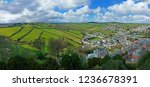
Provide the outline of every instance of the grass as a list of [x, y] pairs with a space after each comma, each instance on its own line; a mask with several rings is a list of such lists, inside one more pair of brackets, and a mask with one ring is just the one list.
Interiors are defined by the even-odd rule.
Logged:
[[[33, 31], [23, 38], [20, 40], [23, 41], [29, 42], [33, 41], [38, 38], [41, 32], [43, 32], [42, 36], [40, 37], [43, 38], [46, 40], [47, 43], [49, 39], [54, 39], [63, 38], [61, 37], [65, 38], [68, 43], [72, 44], [73, 47], [77, 47], [80, 45], [76, 43], [80, 43], [80, 41], [82, 37], [81, 33], [79, 32], [81, 31], [73, 30], [66, 30], [54, 29], [55, 26], [56, 28], [56, 24], [49, 24], [51, 25], [46, 24], [36, 24], [36, 26]], [[10, 36], [14, 33], [20, 29], [20, 27], [11, 27], [9, 28], [0, 28], [0, 35], [7, 36], [9, 37]], [[25, 34], [30, 30], [32, 29], [32, 26], [28, 24], [27, 25], [23, 25], [24, 28], [18, 33], [11, 37], [12, 40], [16, 40]], [[32, 49], [32, 47], [26, 44], [21, 45], [26, 48], [28, 48]], [[52, 25], [54, 26], [50, 27], [48, 26]], [[39, 28], [36, 28], [37, 27]]]
[[8, 36], [9, 37], [10, 36], [17, 31], [19, 31], [17, 30], [21, 28], [19, 27], [10, 27], [6, 28], [0, 28], [0, 35], [4, 36]]
[[[66, 39], [66, 41], [72, 45], [72, 47], [76, 47], [75, 48], [80, 46], [80, 44], [79, 44], [83, 36], [82, 36], [81, 32], [99, 32], [105, 36], [107, 37], [108, 36], [113, 35], [117, 32], [110, 30], [106, 30], [105, 28], [106, 26], [116, 24], [120, 26], [123, 26], [125, 30], [136, 27], [143, 25], [141, 24], [132, 24], [116, 23], [66, 23], [56, 24], [40, 23], [35, 23], [35, 25], [28, 24], [24, 25], [23, 24], [24, 29], [18, 33], [14, 35], [11, 39], [16, 40], [33, 28], [33, 26], [35, 26], [33, 31], [23, 38], [22, 39], [21, 41], [25, 41], [28, 42], [33, 41], [38, 38], [41, 32], [43, 32], [41, 38], [44, 38], [47, 43], [49, 39], [55, 39], [62, 38], [62, 37]], [[0, 35], [7, 36], [9, 37], [10, 36], [14, 33], [20, 29], [20, 27], [16, 26], [15, 27], [1, 28], [0, 29]], [[32, 47], [28, 45], [24, 44], [26, 45], [22, 45], [23, 47], [32, 49]], [[93, 39], [96, 40], [97, 40], [97, 38]]]
[[10, 38], [14, 39], [12, 40], [17, 40], [19, 38], [23, 35], [27, 33], [32, 27], [30, 26], [24, 25], [24, 29], [17, 34]]

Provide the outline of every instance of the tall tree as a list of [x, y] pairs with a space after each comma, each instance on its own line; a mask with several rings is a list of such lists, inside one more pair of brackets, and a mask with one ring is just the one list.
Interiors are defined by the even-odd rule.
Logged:
[[48, 46], [49, 50], [53, 52], [56, 56], [58, 58], [60, 51], [62, 51], [66, 46], [67, 48], [67, 44], [65, 40], [60, 38], [58, 39], [49, 40]]
[[86, 69], [87, 67], [87, 62], [85, 58], [79, 55], [75, 52], [71, 51], [69, 51], [67, 52], [63, 54], [62, 54], [61, 58], [62, 58], [60, 62], [62, 67], [67, 70], [75, 70]]
[[150, 52], [145, 52], [145, 53], [141, 58], [139, 61], [138, 69], [146, 70], [150, 70], [150, 62], [149, 64], [150, 60]]
[[5, 61], [11, 57], [12, 55], [11, 46], [12, 48], [13, 43], [7, 38], [3, 36], [0, 36], [0, 61]]
[[108, 62], [102, 65], [102, 69], [105, 70], [125, 70], [126, 68], [122, 61], [120, 60], [116, 60], [110, 59]]
[[44, 52], [45, 52], [45, 47], [46, 43], [44, 39], [36, 39], [33, 43], [33, 47], [37, 48], [39, 51]]
[[58, 70], [59, 69], [59, 65], [57, 59], [51, 58], [47, 58], [43, 65], [42, 64], [43, 68], [43, 69], [50, 70]]

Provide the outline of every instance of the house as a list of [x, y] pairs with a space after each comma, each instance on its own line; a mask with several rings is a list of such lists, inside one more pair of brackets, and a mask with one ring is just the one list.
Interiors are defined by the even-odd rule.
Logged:
[[126, 62], [138, 62], [141, 57], [142, 53], [142, 50], [138, 50], [140, 49], [133, 51], [134, 52], [131, 51], [128, 53], [129, 54], [124, 57], [126, 60]]
[[140, 59], [140, 58], [142, 54], [142, 50], [139, 49], [137, 50], [132, 53], [132, 59], [136, 59], [136, 60]]
[[102, 48], [101, 48], [97, 50], [98, 56], [98, 58], [104, 58], [107, 54], [107, 53], [106, 49]]
[[98, 58], [98, 55], [95, 53], [91, 53], [89, 54], [88, 55], [86, 58], [88, 59], [91, 58]]
[[150, 27], [145, 30], [149, 32], [150, 32]]
[[141, 47], [148, 51], [150, 51], [150, 39], [144, 39], [141, 44], [143, 46]]
[[107, 55], [107, 51], [103, 48], [99, 48], [101, 49], [97, 49], [93, 51], [93, 53], [88, 54], [86, 58], [95, 58], [93, 57], [98, 58], [102, 58], [106, 56]]

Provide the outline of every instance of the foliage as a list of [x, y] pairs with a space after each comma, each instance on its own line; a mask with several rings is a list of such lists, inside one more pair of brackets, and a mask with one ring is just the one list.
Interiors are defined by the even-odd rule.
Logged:
[[1, 36], [0, 37], [0, 61], [5, 61], [11, 57], [12, 55], [12, 50], [9, 48], [11, 48], [13, 44], [7, 37]]
[[7, 68], [6, 62], [4, 61], [0, 61], [0, 70], [6, 70]]
[[115, 60], [120, 60], [124, 63], [123, 64], [127, 63], [125, 61], [125, 59], [123, 59], [121, 55], [117, 54], [112, 58]]
[[27, 64], [26, 63], [26, 59], [24, 57], [20, 56], [16, 55], [18, 56], [11, 57], [7, 62], [7, 69], [12, 70], [22, 70], [26, 69]]
[[143, 65], [149, 58], [150, 60], [150, 52], [145, 52], [145, 54], [140, 58], [139, 62], [139, 66]]
[[150, 52], [146, 52], [141, 58], [139, 61], [138, 69], [147, 70], [148, 69], [149, 71], [150, 67], [150, 62], [149, 64], [150, 60]]
[[41, 52], [37, 52], [36, 54], [36, 58], [41, 60], [46, 59], [45, 55]]
[[69, 51], [61, 55], [61, 59], [62, 57], [60, 64], [61, 62], [61, 65], [64, 69], [69, 70], [75, 70], [86, 69], [87, 65], [85, 58], [84, 58], [76, 53], [77, 52]]
[[44, 62], [42, 66], [44, 70], [58, 70], [60, 66], [59, 65], [56, 59], [52, 58], [47, 58], [45, 62]]
[[142, 70], [150, 70], [150, 59], [149, 59], [145, 61], [144, 64], [143, 64], [137, 69]]
[[126, 68], [124, 64], [123, 64], [121, 60], [114, 60], [112, 59], [110, 60], [105, 64], [102, 65], [102, 69], [105, 70], [125, 70]]
[[126, 68], [129, 70], [136, 70], [138, 65], [137, 63], [126, 63]]
[[88, 59], [88, 64], [89, 68], [92, 68], [96, 66], [101, 66], [102, 64], [102, 59], [100, 58], [92, 58]]
[[37, 62], [35, 58], [25, 58], [21, 56], [17, 55], [15, 56], [10, 58], [7, 62], [7, 69], [12, 70], [33, 70], [42, 69], [40, 64]]
[[[138, 64], [133, 64], [125, 63], [125, 61], [120, 55], [116, 55], [112, 58], [107, 55], [102, 59], [94, 58], [86, 60], [86, 59], [75, 52], [71, 51], [66, 52], [67, 49], [70, 49], [79, 48], [79, 53], [82, 54], [86, 54], [91, 53], [94, 49], [86, 47], [82, 50], [80, 41], [87, 33], [86, 32], [92, 33], [96, 32], [100, 32], [105, 37], [113, 35], [117, 32], [116, 31], [103, 29], [107, 26], [111, 24], [107, 23], [73, 23], [57, 24], [39, 23], [35, 23], [33, 28], [32, 24], [22, 24], [19, 26], [13, 26], [2, 28], [0, 28], [0, 35], [4, 35], [5, 36], [0, 36], [0, 69], [13, 69], [17, 70], [24, 69], [30, 70], [43, 69], [51, 70], [60, 69], [88, 69], [100, 69], [111, 69], [115, 70], [126, 69], [126, 68], [130, 70], [137, 69], [150, 69], [150, 63], [149, 65], [150, 59], [150, 53], [145, 54], [141, 59]], [[129, 30], [145, 24], [134, 24], [114, 23], [110, 23], [112, 24], [116, 24], [120, 26], [123, 26], [123, 29], [128, 30]], [[52, 54], [48, 54], [47, 49], [48, 50], [53, 53]], [[149, 33], [146, 32], [146, 36], [148, 37]], [[20, 38], [19, 42], [15, 41]], [[47, 55], [43, 54], [47, 52]], [[69, 47], [68, 43], [70, 43]], [[38, 53], [37, 51], [36, 49], [38, 49]], [[49, 56], [49, 58], [46, 57]], [[13, 43], [15, 42], [16, 44]]]
[[49, 50], [53, 52], [56, 56], [58, 58], [60, 51], [62, 51], [66, 46], [67, 48], [67, 42], [66, 44], [65, 40], [60, 38], [61, 39], [57, 39], [49, 40], [49, 42], [48, 46]]
[[106, 55], [102, 60], [102, 65], [108, 62], [111, 58], [110, 56]]
[[37, 48], [39, 51], [44, 52], [45, 52], [45, 47], [46, 43], [44, 39], [36, 39], [33, 43], [33, 47]]

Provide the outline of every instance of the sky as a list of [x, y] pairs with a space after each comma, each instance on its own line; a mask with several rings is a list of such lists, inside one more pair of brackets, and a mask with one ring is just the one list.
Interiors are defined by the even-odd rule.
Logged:
[[134, 23], [150, 23], [150, 0], [0, 0], [0, 23], [8, 23], [33, 22], [115, 22]]

